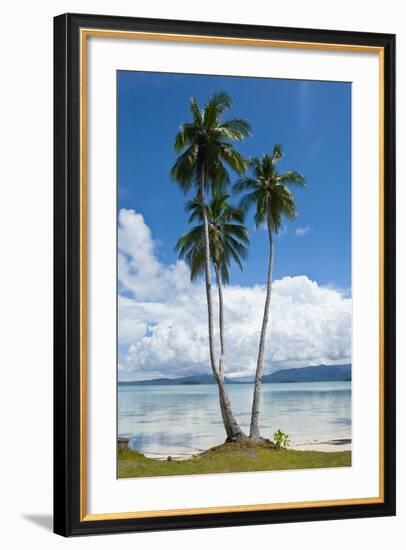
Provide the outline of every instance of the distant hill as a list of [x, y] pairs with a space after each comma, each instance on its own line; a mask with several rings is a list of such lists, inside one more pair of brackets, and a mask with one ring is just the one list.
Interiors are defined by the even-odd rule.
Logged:
[[[332, 381], [351, 381], [351, 364], [345, 365], [333, 365], [329, 366], [323, 365], [279, 370], [263, 376], [263, 383], [282, 383]], [[212, 374], [197, 375], [177, 378], [174, 379], [164, 378], [136, 381], [120, 381], [119, 386], [138, 385], [195, 385], [214, 384], [215, 380]], [[230, 379], [226, 377], [225, 382], [229, 384], [237, 384], [252, 383], [253, 380], [241, 379]]]
[[[201, 375], [197, 375], [184, 377], [174, 378], [176, 379], [162, 378], [154, 379], [138, 381], [128, 381], [130, 382], [120, 381], [118, 385], [195, 385], [214, 384], [215, 382], [213, 375], [209, 374], [203, 374]], [[225, 381], [228, 383], [233, 382], [229, 379], [225, 377]]]
[[289, 382], [307, 382], [330, 381], [351, 381], [351, 364], [346, 365], [332, 365], [328, 366], [324, 365], [279, 370], [273, 373], [263, 376], [263, 382], [266, 383]]

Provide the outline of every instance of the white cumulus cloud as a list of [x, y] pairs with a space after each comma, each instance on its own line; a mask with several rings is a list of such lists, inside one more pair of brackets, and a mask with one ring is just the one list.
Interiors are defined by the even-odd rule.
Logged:
[[[207, 307], [203, 281], [190, 282], [189, 268], [182, 260], [166, 267], [157, 259], [153, 237], [141, 214], [123, 209], [119, 214], [118, 247], [118, 266], [119, 294], [118, 303], [119, 373], [120, 379], [139, 379], [182, 376], [210, 371], [207, 329]], [[274, 280], [271, 308], [271, 323], [267, 341], [265, 371], [269, 371], [281, 368], [314, 364], [337, 364], [351, 361], [351, 299], [338, 290], [321, 286], [304, 275]], [[225, 288], [226, 375], [232, 377], [249, 376], [255, 372], [259, 335], [265, 297], [265, 288], [259, 285], [251, 287], [230, 285]], [[213, 286], [213, 294], [217, 312], [217, 293]]]

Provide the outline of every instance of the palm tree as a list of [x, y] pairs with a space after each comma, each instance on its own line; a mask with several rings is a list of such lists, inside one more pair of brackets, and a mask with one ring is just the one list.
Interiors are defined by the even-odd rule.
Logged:
[[204, 232], [204, 265], [208, 314], [208, 327], [211, 368], [219, 388], [220, 403], [228, 439], [233, 440], [243, 437], [243, 433], [233, 418], [229, 399], [224, 384], [217, 367], [214, 346], [213, 312], [211, 284], [209, 230], [205, 202], [206, 193], [209, 186], [212, 191], [222, 192], [229, 182], [228, 167], [240, 175], [244, 173], [247, 167], [247, 162], [233, 147], [232, 141], [241, 141], [250, 135], [250, 126], [245, 120], [237, 118], [224, 121], [223, 116], [226, 110], [231, 108], [232, 104], [230, 96], [225, 93], [214, 93], [202, 110], [193, 97], [190, 102], [190, 110], [192, 117], [192, 121], [183, 123], [175, 139], [175, 151], [180, 154], [171, 170], [171, 176], [179, 185], [185, 193], [194, 187], [197, 192], [202, 206], [202, 212]]
[[[240, 208], [236, 208], [228, 203], [229, 195], [224, 194], [219, 196], [215, 195], [210, 203], [206, 205], [206, 210], [209, 227], [209, 239], [211, 259], [215, 273], [218, 292], [219, 308], [220, 347], [219, 372], [220, 376], [224, 381], [225, 349], [223, 284], [229, 284], [229, 269], [232, 259], [242, 270], [242, 260], [246, 258], [249, 241], [248, 231], [244, 225], [244, 211]], [[204, 230], [202, 210], [202, 206], [199, 200], [195, 198], [187, 203], [186, 210], [190, 212], [189, 223], [196, 220], [201, 222], [178, 240], [175, 249], [179, 254], [179, 258], [184, 258], [190, 267], [192, 281], [204, 272], [205, 263], [204, 244]]]
[[283, 155], [281, 145], [278, 144], [274, 146], [272, 155], [265, 154], [262, 159], [254, 158], [250, 161], [252, 176], [240, 178], [234, 186], [236, 192], [248, 192], [241, 201], [241, 205], [244, 209], [255, 208], [255, 218], [256, 226], [267, 225], [269, 240], [269, 255], [267, 287], [257, 362], [250, 428], [250, 438], [257, 440], [260, 439], [259, 423], [259, 416], [266, 337], [269, 315], [272, 287], [272, 274], [274, 258], [274, 251], [273, 234], [280, 230], [283, 218], [294, 219], [297, 213], [295, 198], [288, 188], [289, 184], [304, 186], [305, 182], [304, 177], [299, 172], [293, 171], [278, 173], [278, 164]]

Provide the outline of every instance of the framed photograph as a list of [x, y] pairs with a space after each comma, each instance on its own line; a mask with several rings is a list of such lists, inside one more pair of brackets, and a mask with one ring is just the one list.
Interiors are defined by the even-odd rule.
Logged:
[[67, 14], [54, 18], [55, 164], [54, 499], [54, 531], [63, 536], [166, 529], [192, 528], [395, 515], [395, 36], [384, 34]]

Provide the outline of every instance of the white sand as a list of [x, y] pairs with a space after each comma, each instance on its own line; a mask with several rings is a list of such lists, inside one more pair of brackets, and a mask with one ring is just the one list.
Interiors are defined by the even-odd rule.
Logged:
[[[336, 439], [338, 440], [322, 441], [310, 441], [298, 443], [291, 443], [288, 448], [292, 450], [305, 451], [337, 452], [344, 451], [351, 451], [352, 447], [351, 440], [346, 439], [342, 440]], [[186, 460], [192, 458], [193, 454], [198, 455], [201, 453], [196, 449], [195, 453], [190, 452], [178, 453], [162, 453], [144, 452], [145, 456], [156, 459], [166, 461], [168, 456], [171, 456], [172, 460]]]
[[294, 450], [307, 451], [316, 451], [329, 452], [352, 451], [352, 443], [347, 440], [342, 441], [338, 440], [333, 440], [331, 441], [319, 441], [299, 443], [297, 444], [292, 443], [288, 448]]

